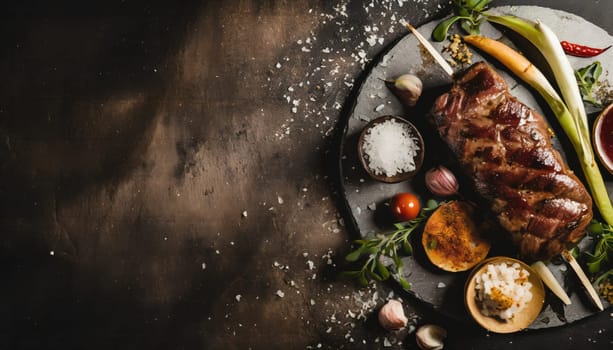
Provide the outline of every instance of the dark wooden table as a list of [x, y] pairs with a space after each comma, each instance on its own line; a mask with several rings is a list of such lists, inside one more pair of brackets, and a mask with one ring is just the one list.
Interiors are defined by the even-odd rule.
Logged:
[[[338, 277], [353, 234], [344, 227], [337, 177], [338, 123], [346, 116], [359, 83], [379, 53], [406, 33], [397, 22], [403, 17], [418, 25], [448, 12], [448, 1], [189, 1], [177, 2], [114, 0], [92, 4], [76, 1], [31, 1], [3, 5], [1, 29], [0, 158], [0, 233], [0, 349], [185, 349], [416, 348], [412, 332], [386, 333], [373, 318], [387, 297], [402, 296], [413, 326], [436, 322], [450, 331], [445, 349], [612, 348], [611, 310], [567, 327], [502, 336], [487, 333], [470, 324], [459, 323], [431, 311], [400, 292], [392, 283], [362, 288]], [[577, 13], [613, 32], [613, 8], [598, 1], [499, 1], [503, 4], [518, 3], [547, 5]]]

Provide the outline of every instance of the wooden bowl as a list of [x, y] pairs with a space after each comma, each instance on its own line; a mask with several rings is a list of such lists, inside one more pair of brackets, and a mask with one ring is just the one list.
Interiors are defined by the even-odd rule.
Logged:
[[603, 165], [609, 173], [613, 174], [613, 104], [610, 104], [600, 113], [595, 121], [592, 131], [592, 140], [596, 154]]
[[[484, 328], [492, 332], [499, 333], [511, 333], [519, 331], [528, 327], [539, 315], [543, 306], [545, 296], [545, 292], [543, 284], [538, 274], [528, 265], [518, 260], [512, 258], [500, 256], [487, 259], [473, 269], [465, 285], [465, 303], [467, 310], [475, 321]], [[476, 300], [476, 293], [475, 289], [476, 281], [475, 277], [480, 273], [484, 271], [487, 265], [492, 264], [497, 264], [505, 262], [508, 266], [516, 263], [529, 272], [529, 281], [532, 285], [531, 291], [532, 298], [521, 312], [518, 312], [511, 320], [501, 320], [495, 317], [483, 315]]]
[[[386, 183], [397, 183], [411, 179], [420, 169], [423, 163], [424, 155], [425, 152], [423, 139], [417, 128], [411, 123], [403, 118], [395, 116], [382, 116], [370, 121], [362, 130], [359, 136], [358, 143], [358, 155], [361, 163], [364, 169], [369, 176], [374, 179]], [[376, 174], [369, 166], [368, 157], [363, 150], [364, 138], [371, 128], [389, 120], [394, 120], [407, 126], [409, 130], [410, 135], [416, 138], [419, 148], [415, 157], [415, 169], [411, 171], [396, 174], [392, 176], [388, 176], [384, 174]]]

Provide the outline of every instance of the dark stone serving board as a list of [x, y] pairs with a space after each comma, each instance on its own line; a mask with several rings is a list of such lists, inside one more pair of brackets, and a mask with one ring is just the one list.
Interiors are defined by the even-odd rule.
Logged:
[[[429, 109], [435, 97], [449, 87], [451, 80], [418, 43], [414, 35], [406, 35], [384, 54], [365, 79], [356, 98], [353, 109], [345, 127], [340, 153], [341, 180], [347, 207], [351, 215], [348, 222], [360, 236], [365, 237], [390, 230], [392, 222], [387, 203], [394, 194], [400, 192], [412, 192], [418, 195], [423, 203], [432, 196], [423, 186], [423, 173], [435, 164], [443, 164], [455, 170], [455, 164], [427, 121]], [[425, 159], [423, 168], [412, 181], [395, 184], [385, 184], [371, 180], [361, 167], [357, 157], [357, 135], [370, 120], [383, 115], [394, 115], [403, 116], [417, 126], [425, 141]], [[469, 317], [464, 309], [463, 290], [468, 273], [448, 273], [433, 267], [425, 257], [419, 241], [419, 231], [413, 237], [415, 252], [414, 256], [403, 258], [405, 277], [411, 284], [409, 294], [427, 303], [440, 312], [457, 319], [469, 321]], [[492, 12], [505, 13], [542, 21], [551, 27], [562, 40], [584, 43], [597, 47], [604, 47], [613, 43], [613, 38], [604, 30], [578, 16], [562, 11], [536, 6], [506, 6], [495, 8]], [[562, 282], [571, 298], [572, 304], [566, 307], [554, 296], [548, 292], [542, 312], [529, 329], [556, 327], [579, 320], [594, 314], [597, 310], [590, 304], [572, 271], [560, 261], [554, 261], [548, 265], [558, 280]], [[555, 118], [541, 99], [498, 64], [490, 60], [508, 82], [512, 94], [545, 116], [558, 137], [554, 138], [554, 145], [567, 159], [571, 168], [580, 170], [571, 147], [564, 140], [564, 134], [557, 126]], [[411, 73], [419, 76], [424, 84], [424, 93], [418, 105], [410, 110], [405, 109], [386, 87], [383, 80], [392, 79], [404, 73]], [[613, 51], [609, 50], [597, 58], [603, 65], [602, 79], [611, 80], [610, 74], [613, 70]], [[514, 42], [488, 23], [483, 23], [482, 33], [487, 36], [503, 40], [512, 46]], [[575, 69], [590, 64], [594, 59], [571, 58], [571, 63]], [[417, 28], [424, 36], [429, 37], [438, 20]], [[613, 195], [613, 182], [610, 175], [603, 171], [609, 196]], [[520, 46], [538, 65], [539, 59], [525, 43]], [[489, 255], [514, 254], [494, 247]], [[473, 62], [485, 59], [473, 49]], [[440, 51], [448, 42], [432, 44]], [[462, 186], [464, 196], [471, 197], [467, 186]], [[588, 237], [580, 245], [585, 246], [591, 243]]]

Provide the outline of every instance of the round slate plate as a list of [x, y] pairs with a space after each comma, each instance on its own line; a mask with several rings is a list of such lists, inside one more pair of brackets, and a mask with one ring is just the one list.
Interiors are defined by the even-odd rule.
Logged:
[[[348, 221], [360, 236], [367, 237], [375, 233], [390, 230], [393, 220], [389, 215], [388, 201], [395, 193], [408, 191], [417, 194], [423, 202], [432, 197], [423, 186], [423, 173], [433, 165], [443, 164], [457, 171], [454, 160], [450, 158], [427, 120], [427, 113], [436, 97], [449, 88], [451, 80], [418, 43], [413, 35], [407, 35], [390, 48], [373, 68], [361, 87], [346, 125], [340, 151], [340, 164], [341, 180], [347, 207], [352, 214]], [[422, 170], [411, 181], [394, 184], [384, 184], [370, 179], [360, 165], [357, 155], [357, 137], [364, 126], [371, 120], [382, 115], [400, 115], [415, 124], [424, 137], [426, 153]], [[463, 306], [463, 289], [468, 273], [449, 273], [437, 269], [428, 262], [420, 248], [418, 237], [413, 237], [415, 251], [414, 256], [403, 258], [405, 277], [412, 285], [408, 293], [429, 304], [435, 309], [456, 319], [470, 320]], [[582, 43], [596, 47], [605, 47], [613, 43], [613, 38], [604, 30], [578, 16], [562, 11], [533, 6], [508, 6], [495, 8], [492, 12], [512, 14], [531, 19], [540, 20], [552, 27], [561, 40]], [[548, 292], [543, 310], [537, 319], [528, 329], [533, 329], [560, 326], [589, 316], [597, 312], [585, 296], [576, 278], [562, 262], [554, 262], [549, 265], [557, 279], [563, 283], [571, 298], [572, 304], [566, 307], [554, 296]], [[545, 116], [558, 137], [554, 138], [554, 145], [563, 155], [568, 154], [569, 166], [581, 173], [572, 149], [565, 141], [563, 131], [558, 128], [555, 118], [549, 111], [546, 105], [523, 84], [517, 81], [502, 67], [496, 62], [489, 60], [498, 70], [507, 82], [513, 95]], [[418, 75], [424, 83], [424, 94], [417, 106], [409, 110], [404, 108], [383, 83], [385, 79], [392, 79], [404, 73], [412, 73]], [[541, 67], [539, 57], [530, 46], [513, 36], [512, 41], [488, 23], [484, 23], [481, 30], [484, 35], [502, 40], [509, 44], [517, 43], [531, 60]], [[613, 50], [609, 50], [597, 58], [603, 65], [602, 79], [611, 80], [610, 74], [613, 70]], [[596, 59], [569, 58], [575, 68], [586, 66]], [[438, 20], [417, 28], [428, 39]], [[613, 196], [613, 179], [604, 171], [609, 196]], [[492, 249], [491, 255], [513, 255], [513, 253]], [[473, 62], [486, 60], [474, 50]], [[448, 42], [432, 44], [440, 51]], [[590, 245], [589, 239], [584, 239], [581, 245]], [[461, 184], [467, 180], [460, 177]]]

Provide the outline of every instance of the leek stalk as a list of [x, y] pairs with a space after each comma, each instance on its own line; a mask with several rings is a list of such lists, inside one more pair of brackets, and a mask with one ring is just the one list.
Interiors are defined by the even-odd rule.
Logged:
[[[488, 21], [505, 26], [521, 35], [531, 42], [542, 53], [552, 70], [558, 86], [563, 96], [563, 100], [551, 94], [549, 87], [535, 86], [536, 90], [543, 95], [557, 117], [563, 129], [568, 136], [576, 152], [595, 204], [604, 220], [609, 224], [613, 224], [613, 208], [602, 175], [596, 162], [591, 144], [587, 117], [581, 95], [575, 78], [574, 71], [564, 52], [556, 35], [548, 26], [541, 22], [533, 22], [514, 16], [498, 16], [487, 14], [483, 14]], [[529, 81], [524, 79], [525, 74], [519, 74], [521, 79], [532, 85]], [[536, 84], [540, 85], [540, 77]], [[567, 108], [560, 108], [564, 104]], [[567, 111], [570, 117], [566, 116]]]

